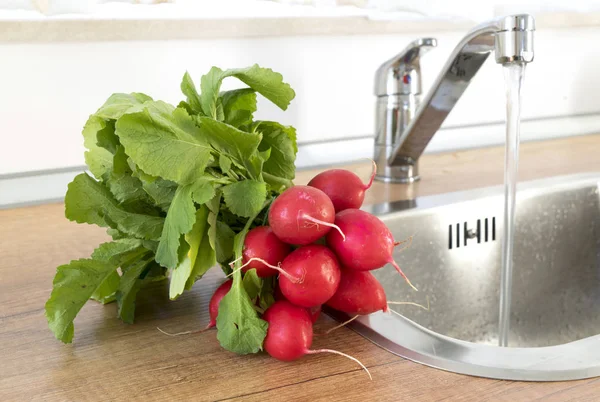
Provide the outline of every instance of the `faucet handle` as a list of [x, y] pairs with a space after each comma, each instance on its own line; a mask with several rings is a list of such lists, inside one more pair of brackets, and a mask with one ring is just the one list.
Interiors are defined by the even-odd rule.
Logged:
[[401, 52], [381, 65], [378, 69], [375, 76], [375, 95], [378, 96], [421, 94], [420, 56], [432, 48], [437, 46], [437, 40], [434, 38], [420, 38], [412, 42]]

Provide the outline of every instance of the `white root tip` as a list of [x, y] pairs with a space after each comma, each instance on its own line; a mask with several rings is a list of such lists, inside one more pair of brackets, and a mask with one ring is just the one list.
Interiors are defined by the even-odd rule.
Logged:
[[309, 350], [305, 353], [309, 354], [328, 353], [336, 354], [347, 358], [355, 362], [361, 366], [363, 370], [365, 370], [371, 380], [373, 379], [372, 378], [371, 374], [365, 365], [357, 359], [349, 355], [335, 350], [329, 349], [320, 349], [316, 350]]
[[371, 161], [372, 165], [372, 171], [369, 182], [365, 185], [364, 189], [367, 190], [372, 186], [374, 179], [376, 175], [377, 167], [377, 165], [375, 161], [369, 158], [366, 159], [368, 159]]
[[[244, 266], [240, 266], [242, 267], [235, 269], [230, 273], [227, 276], [226, 274], [226, 278], [228, 278], [232, 276], [237, 272], [241, 270]], [[240, 257], [236, 259], [229, 263], [230, 268], [234, 268], [235, 263], [242, 259], [244, 257]]]
[[260, 258], [254, 257], [250, 259], [238, 269], [238, 270], [243, 268], [255, 261], [260, 262], [272, 269], [276, 270], [277, 271], [291, 281], [295, 283], [299, 283], [303, 281], [303, 278], [298, 278], [290, 274], [284, 270], [279, 266], [275, 266], [271, 264]]
[[400, 249], [399, 250], [400, 252], [405, 250], [409, 248], [412, 244], [412, 242], [414, 235], [412, 235], [405, 240], [394, 242], [394, 247], [407, 243], [409, 243], [405, 245]]
[[319, 336], [327, 335], [335, 330], [339, 329], [339, 328], [343, 327], [353, 321], [359, 317], [359, 315], [355, 315], [355, 316], [344, 322], [332, 328], [331, 328], [323, 333], [317, 333], [314, 335], [321, 335]]
[[420, 304], [413, 302], [401, 302], [395, 301], [387, 302], [388, 305], [410, 305], [418, 307], [428, 311], [430, 310], [430, 306], [429, 297], [426, 298], [427, 302], [427, 306], [426, 307]]
[[408, 278], [404, 273], [402, 270], [394, 260], [391, 260], [390, 262], [395, 268], [398, 272], [404, 279], [410, 287], [414, 289], [416, 291], [418, 291], [418, 289], [412, 284]]
[[226, 275], [226, 278], [228, 278], [232, 276], [237, 272], [241, 270], [244, 266], [241, 267], [236, 269], [231, 272], [230, 274]]
[[326, 222], [312, 217], [306, 214], [302, 214], [300, 218], [304, 219], [313, 223], [317, 225], [322, 225], [327, 226], [338, 231], [342, 237], [345, 242], [346, 237], [342, 230], [336, 225], [335, 224]]
[[201, 333], [206, 331], [212, 327], [210, 325], [205, 328], [200, 330], [188, 331], [181, 332], [177, 333], [169, 333], [165, 331], [158, 327], [156, 327], [158, 331], [164, 334], [165, 335], [173, 337], [184, 335], [192, 334]]

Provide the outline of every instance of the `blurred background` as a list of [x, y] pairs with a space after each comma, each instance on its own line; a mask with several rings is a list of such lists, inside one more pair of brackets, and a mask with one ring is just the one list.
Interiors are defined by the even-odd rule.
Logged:
[[[214, 65], [222, 68], [243, 67], [256, 63], [282, 73], [298, 94], [286, 113], [264, 101], [259, 107], [258, 118], [274, 120], [297, 127], [300, 146], [297, 163], [299, 168], [351, 161], [372, 156], [374, 125], [373, 79], [376, 68], [418, 37], [437, 37], [439, 46], [422, 59], [424, 92], [428, 89], [459, 40], [479, 22], [504, 14], [527, 12], [536, 16], [536, 61], [527, 67], [524, 92], [522, 135], [524, 141], [600, 132], [600, 51], [600, 2], [589, 0], [566, 1], [497, 0], [463, 1], [359, 0], [268, 1], [250, 0], [150, 0], [122, 1], [76, 0], [0, 0], [0, 206], [61, 198], [73, 176], [85, 169], [81, 130], [86, 120], [113, 92], [140, 92], [176, 104], [181, 97], [179, 87], [183, 73], [188, 71], [196, 81]], [[427, 149], [427, 153], [502, 144], [504, 140], [505, 94], [501, 66], [489, 61], [485, 64]]]

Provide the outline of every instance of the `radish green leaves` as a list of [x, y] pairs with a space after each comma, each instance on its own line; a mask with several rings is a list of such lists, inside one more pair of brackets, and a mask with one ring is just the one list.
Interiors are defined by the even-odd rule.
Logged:
[[[267, 322], [259, 318], [252, 298], [257, 296], [254, 291], [250, 296], [243, 282], [242, 275], [239, 269], [241, 265], [241, 258], [235, 261], [236, 269], [233, 274], [233, 283], [231, 289], [223, 298], [219, 304], [219, 311], [216, 322], [217, 330], [217, 338], [222, 346], [226, 349], [239, 354], [255, 353], [261, 350], [268, 326]], [[241, 257], [245, 236], [262, 208], [260, 208], [248, 221], [242, 231], [236, 235], [233, 242], [235, 254]]]
[[[105, 227], [113, 240], [99, 246], [90, 258], [77, 260], [58, 267], [52, 292], [46, 306], [46, 314], [50, 328], [59, 340], [71, 343], [74, 333], [73, 320], [89, 298], [104, 303], [117, 302], [119, 318], [129, 323], [134, 321], [136, 296], [149, 282], [170, 279], [169, 296], [173, 300], [189, 289], [212, 267], [218, 264], [229, 273], [229, 264], [241, 257], [241, 245], [246, 231], [264, 221], [268, 202], [291, 184], [295, 174], [296, 134], [294, 128], [267, 121], [254, 121], [258, 93], [285, 111], [296, 93], [275, 71], [255, 65], [247, 68], [224, 70], [214, 67], [200, 79], [200, 91], [187, 72], [180, 86], [185, 99], [174, 106], [141, 93], [113, 94], [88, 120], [83, 129], [86, 162], [93, 177], [83, 172], [70, 183], [65, 198], [65, 215], [72, 221]], [[248, 295], [238, 271], [232, 289], [223, 300], [218, 318], [219, 340], [226, 349], [243, 354], [261, 350], [267, 323], [259, 318], [252, 300], [262, 280], [254, 277], [252, 294]], [[248, 87], [226, 91], [220, 91], [222, 82], [229, 77], [236, 78]]]

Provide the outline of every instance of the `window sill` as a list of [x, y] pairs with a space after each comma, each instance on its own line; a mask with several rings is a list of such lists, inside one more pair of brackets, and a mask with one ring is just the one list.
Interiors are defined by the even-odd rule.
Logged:
[[[373, 15], [361, 14], [355, 10], [351, 12], [330, 15], [319, 13], [296, 16], [286, 15], [280, 17], [256, 15], [250, 18], [233, 14], [229, 16], [191, 16], [180, 18], [175, 16], [138, 18], [113, 18], [91, 15], [65, 17], [7, 18], [7, 12], [0, 13], [0, 43], [30, 43], [108, 41], [208, 39], [296, 36], [317, 35], [366, 35], [456, 31], [464, 31], [473, 27], [476, 23], [469, 20], [445, 19], [419, 16], [405, 13], [394, 19], [377, 18]], [[581, 13], [571, 12], [555, 12], [536, 15], [537, 29], [552, 29], [575, 28], [600, 26], [600, 12]]]

